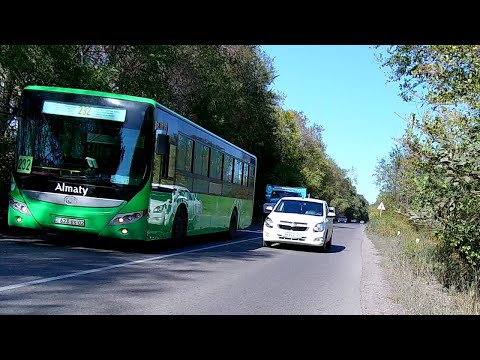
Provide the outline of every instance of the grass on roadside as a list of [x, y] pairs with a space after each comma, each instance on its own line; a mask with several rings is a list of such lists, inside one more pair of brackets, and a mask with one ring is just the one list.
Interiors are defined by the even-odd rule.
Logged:
[[405, 217], [393, 211], [385, 211], [380, 215], [378, 210], [371, 208], [369, 216], [370, 220], [367, 224], [366, 231], [369, 238], [374, 244], [383, 257], [383, 265], [393, 289], [395, 300], [403, 306], [406, 314], [480, 314], [480, 293], [478, 288], [479, 272], [469, 268], [443, 249], [441, 245], [435, 238], [431, 230], [423, 228], [416, 227], [409, 223]]

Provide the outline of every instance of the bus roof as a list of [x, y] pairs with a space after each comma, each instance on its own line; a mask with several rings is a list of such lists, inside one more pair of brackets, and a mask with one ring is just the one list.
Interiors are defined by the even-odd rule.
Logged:
[[106, 92], [90, 90], [79, 89], [73, 88], [57, 87], [49, 86], [39, 86], [33, 85], [25, 87], [25, 90], [29, 90], [46, 91], [54, 92], [71, 93], [83, 95], [96, 96], [106, 97], [113, 98], [121, 100], [125, 100], [141, 102], [148, 103], [156, 107], [156, 101], [148, 98], [126, 95]]
[[160, 108], [168, 112], [182, 120], [196, 127], [225, 142], [243, 152], [256, 159], [256, 156], [252, 154], [232, 143], [215, 134], [168, 108], [149, 98], [106, 92], [73, 88], [58, 87], [52, 86], [43, 86], [32, 85], [25, 87], [25, 90], [47, 91], [54, 92], [71, 93], [83, 95], [106, 97], [122, 100], [137, 101], [147, 103]]

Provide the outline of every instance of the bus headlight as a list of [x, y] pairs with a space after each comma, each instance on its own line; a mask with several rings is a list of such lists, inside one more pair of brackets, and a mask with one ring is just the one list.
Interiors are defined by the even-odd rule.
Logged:
[[323, 223], [319, 223], [315, 225], [313, 229], [314, 232], [323, 232], [325, 229], [325, 224]]
[[28, 208], [26, 204], [22, 202], [18, 201], [14, 199], [10, 198], [9, 201], [9, 205], [14, 209], [26, 215], [30, 215], [31, 217], [31, 213]]
[[128, 213], [121, 214], [117, 214], [109, 223], [109, 225], [123, 225], [132, 223], [138, 220], [147, 214], [148, 212], [147, 210], [143, 210], [143, 211]]

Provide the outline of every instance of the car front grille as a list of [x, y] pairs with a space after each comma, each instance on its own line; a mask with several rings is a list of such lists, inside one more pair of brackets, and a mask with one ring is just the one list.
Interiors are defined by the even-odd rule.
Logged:
[[280, 229], [291, 231], [305, 231], [309, 228], [305, 226], [293, 226], [281, 224], [278, 225]]
[[290, 231], [306, 231], [308, 228], [307, 223], [299, 223], [293, 222], [281, 221], [279, 225], [278, 226], [280, 229]]

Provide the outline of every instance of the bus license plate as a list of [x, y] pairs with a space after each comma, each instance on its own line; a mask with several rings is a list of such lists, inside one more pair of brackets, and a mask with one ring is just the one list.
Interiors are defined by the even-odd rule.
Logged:
[[85, 220], [83, 219], [77, 219], [61, 217], [55, 217], [55, 224], [69, 225], [74, 226], [84, 227], [85, 225]]

